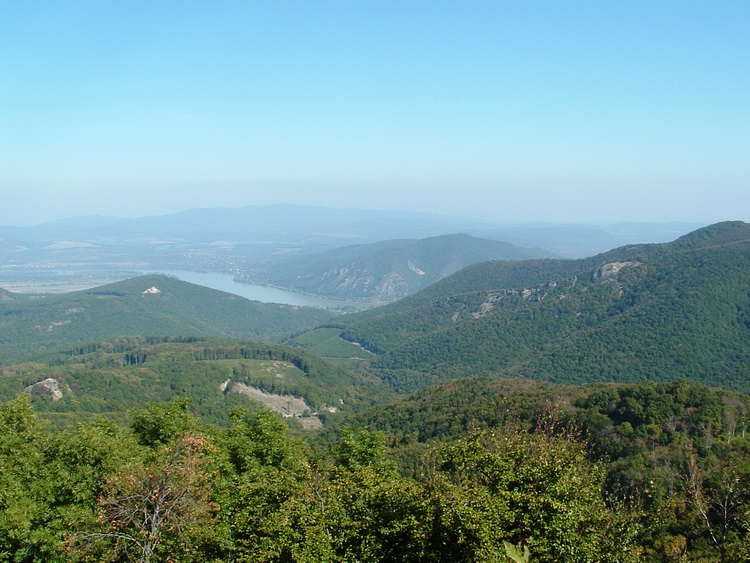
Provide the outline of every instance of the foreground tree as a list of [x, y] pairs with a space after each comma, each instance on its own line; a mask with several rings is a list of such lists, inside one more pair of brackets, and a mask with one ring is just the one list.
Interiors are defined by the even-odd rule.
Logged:
[[701, 468], [695, 457], [691, 457], [686, 478], [687, 500], [699, 525], [695, 527], [700, 530], [709, 547], [705, 554], [706, 558], [711, 557], [711, 552], [717, 556], [712, 559], [724, 562], [746, 560], [750, 552], [750, 464], [747, 457], [733, 452], [723, 460], [715, 462], [710, 471]]
[[205, 561], [212, 548], [207, 548], [221, 537], [220, 529], [214, 526], [218, 505], [213, 502], [213, 482], [221, 477], [214, 458], [216, 448], [208, 436], [198, 431], [199, 422], [188, 411], [189, 403], [178, 400], [165, 404], [155, 404], [133, 414], [133, 428], [136, 438], [145, 445], [131, 450], [131, 463], [120, 471], [110, 475], [97, 499], [100, 526], [71, 536], [72, 550], [84, 559], [150, 562], [154, 560]]
[[57, 545], [54, 533], [46, 530], [45, 523], [53, 517], [49, 499], [54, 497], [54, 487], [45, 463], [44, 451], [47, 444], [41, 431], [41, 426], [34, 415], [28, 395], [23, 393], [19, 398], [0, 406], [0, 560], [30, 561], [47, 556], [54, 558]]
[[602, 496], [602, 472], [587, 461], [584, 448], [570, 433], [558, 434], [540, 431], [530, 434], [514, 428], [500, 432], [479, 432], [439, 451], [431, 483], [435, 513], [434, 555], [444, 550], [447, 558], [453, 561], [507, 561], [506, 544], [528, 548], [534, 561], [634, 561], [638, 559], [633, 540], [636, 531], [630, 516], [608, 507]]

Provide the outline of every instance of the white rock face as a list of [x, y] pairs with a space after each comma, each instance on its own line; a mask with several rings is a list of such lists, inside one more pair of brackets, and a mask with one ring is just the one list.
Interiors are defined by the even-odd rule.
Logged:
[[242, 394], [256, 401], [260, 402], [285, 418], [294, 418], [306, 429], [318, 429], [323, 427], [322, 421], [317, 415], [317, 413], [311, 413], [309, 407], [305, 401], [301, 398], [286, 394], [278, 394], [268, 393], [256, 387], [251, 386], [238, 382], [231, 382], [227, 380], [219, 387], [224, 392], [228, 391]]
[[143, 291], [143, 293], [144, 295], [149, 294], [157, 294], [161, 293], [161, 290], [154, 286], [153, 286]]
[[418, 275], [422, 276], [426, 273], [420, 269], [410, 260], [408, 262], [408, 266], [410, 270]]
[[53, 378], [48, 378], [29, 386], [24, 389], [24, 392], [34, 393], [32, 392], [47, 394], [51, 395], [53, 400], [58, 400], [62, 398], [63, 394], [59, 387], [59, 382]]
[[640, 263], [636, 261], [628, 261], [626, 262], [614, 262], [602, 265], [594, 274], [595, 279], [607, 279], [618, 275], [622, 269], [640, 266]]

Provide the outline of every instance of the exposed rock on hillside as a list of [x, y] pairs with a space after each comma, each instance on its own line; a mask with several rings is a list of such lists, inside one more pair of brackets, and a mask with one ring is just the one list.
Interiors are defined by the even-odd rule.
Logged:
[[620, 271], [626, 268], [636, 267], [641, 265], [640, 262], [634, 261], [628, 261], [624, 262], [613, 262], [603, 265], [595, 272], [594, 277], [596, 279], [607, 279], [618, 275]]
[[50, 377], [27, 387], [23, 391], [32, 394], [41, 394], [50, 395], [54, 401], [56, 401], [62, 398], [63, 394], [60, 389], [59, 382], [55, 379]]
[[305, 257], [298, 256], [291, 260], [279, 262], [264, 270], [238, 276], [247, 281], [259, 282], [310, 293], [343, 298], [365, 299], [383, 302], [393, 301], [416, 292], [469, 265], [488, 260], [514, 260], [531, 258], [550, 257], [549, 253], [536, 249], [526, 249], [507, 243], [473, 237], [466, 234], [453, 234], [414, 240], [390, 240], [373, 244], [349, 246]]
[[284, 418], [294, 418], [299, 420], [303, 427], [309, 429], [322, 428], [323, 424], [314, 412], [311, 416], [309, 407], [304, 399], [287, 394], [275, 394], [266, 392], [258, 388], [238, 382], [231, 382], [228, 380], [220, 386], [221, 392], [234, 392], [242, 394], [265, 405]]

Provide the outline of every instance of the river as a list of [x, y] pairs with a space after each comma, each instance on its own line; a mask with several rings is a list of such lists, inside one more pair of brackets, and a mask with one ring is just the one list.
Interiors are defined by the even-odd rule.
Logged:
[[151, 272], [173, 276], [183, 281], [238, 295], [253, 300], [269, 303], [278, 303], [291, 305], [316, 307], [328, 309], [355, 309], [359, 310], [374, 307], [376, 303], [357, 300], [328, 298], [301, 293], [268, 286], [237, 282], [232, 275], [213, 272], [199, 272], [175, 270], [167, 271]]
[[160, 274], [169, 275], [187, 282], [230, 293], [261, 302], [315, 307], [336, 310], [360, 310], [370, 308], [381, 303], [352, 299], [339, 299], [322, 297], [268, 286], [237, 282], [232, 275], [213, 272], [199, 272], [179, 270], [164, 270], [134, 271], [129, 274], [121, 272], [107, 272], [45, 269], [41, 273], [38, 269], [22, 270], [4, 270], [0, 269], [0, 287], [12, 292], [38, 294], [57, 294], [90, 289], [139, 275], [150, 274]]

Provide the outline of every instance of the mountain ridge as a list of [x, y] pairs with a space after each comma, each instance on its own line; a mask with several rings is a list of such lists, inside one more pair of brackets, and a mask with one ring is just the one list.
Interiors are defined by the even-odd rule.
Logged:
[[70, 270], [86, 269], [128, 271], [178, 270], [242, 272], [261, 264], [273, 263], [286, 256], [304, 256], [356, 243], [372, 243], [393, 239], [416, 239], [455, 233], [463, 233], [529, 248], [543, 248], [554, 254], [567, 257], [587, 256], [628, 242], [669, 240], [697, 226], [673, 223], [599, 226], [531, 224], [513, 225], [495, 224], [475, 219], [416, 212], [324, 208], [289, 205], [256, 206], [192, 209], [172, 214], [130, 218], [103, 216], [81, 216], [28, 227], [0, 226], [0, 254], [5, 258], [0, 270], [0, 275], [11, 276], [48, 274], [51, 268]]
[[703, 228], [671, 243], [627, 246], [580, 260], [532, 260], [520, 262], [483, 262], [466, 268], [416, 294], [380, 308], [349, 315], [337, 320], [343, 340], [356, 342], [377, 355], [369, 369], [405, 392], [445, 379], [475, 375], [518, 376], [564, 383], [607, 381], [667, 380], [680, 377], [742, 391], [750, 387], [750, 292], [750, 225], [731, 221]]

